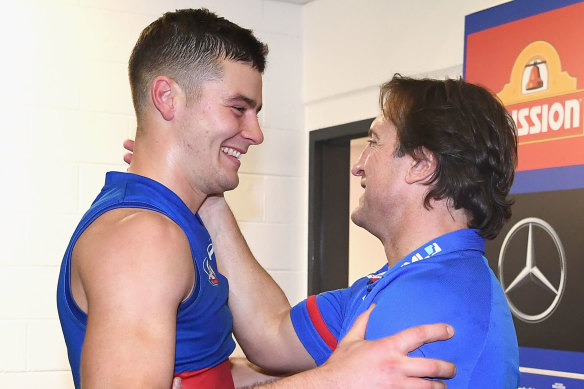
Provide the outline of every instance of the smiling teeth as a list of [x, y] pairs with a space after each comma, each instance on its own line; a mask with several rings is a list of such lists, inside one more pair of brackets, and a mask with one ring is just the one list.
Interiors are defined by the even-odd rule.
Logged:
[[233, 156], [238, 159], [240, 159], [241, 155], [241, 152], [238, 151], [231, 148], [226, 147], [222, 147], [221, 150], [223, 152], [228, 155]]

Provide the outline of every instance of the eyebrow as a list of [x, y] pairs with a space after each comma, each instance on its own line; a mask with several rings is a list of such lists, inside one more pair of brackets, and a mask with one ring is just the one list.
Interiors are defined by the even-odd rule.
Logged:
[[232, 103], [238, 101], [242, 101], [246, 103], [246, 105], [247, 105], [253, 108], [256, 108], [256, 113], [260, 112], [262, 108], [262, 105], [258, 105], [257, 101], [244, 95], [238, 94], [238, 95], [228, 98], [227, 102]]

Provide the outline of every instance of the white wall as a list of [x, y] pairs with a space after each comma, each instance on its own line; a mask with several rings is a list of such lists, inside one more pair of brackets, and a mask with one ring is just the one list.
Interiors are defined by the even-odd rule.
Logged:
[[77, 222], [101, 187], [105, 170], [123, 170], [121, 141], [134, 135], [135, 122], [127, 78], [127, 60], [140, 31], [163, 12], [180, 8], [205, 6], [234, 21], [254, 30], [270, 47], [269, 64], [265, 75], [263, 123], [267, 145], [250, 152], [243, 161], [240, 190], [229, 197], [243, 230], [259, 259], [282, 285], [293, 303], [304, 297], [306, 288], [306, 231], [304, 213], [307, 163], [301, 95], [302, 19], [301, 6], [265, 0], [213, 0], [203, 1], [169, 0], [12, 0], [1, 2], [0, 47], [3, 56], [0, 63], [3, 91], [0, 98], [0, 388], [72, 388], [72, 383], [56, 309], [55, 294], [59, 264], [70, 236]]
[[468, 14], [506, 2], [505, 0], [417, 0], [399, 1], [377, 0], [317, 0], [303, 6], [304, 22], [303, 97], [305, 104], [305, 126], [311, 130], [373, 117], [378, 113], [378, 87], [398, 72], [404, 75], [426, 75], [435, 77], [458, 76], [462, 71], [464, 40], [464, 16]]

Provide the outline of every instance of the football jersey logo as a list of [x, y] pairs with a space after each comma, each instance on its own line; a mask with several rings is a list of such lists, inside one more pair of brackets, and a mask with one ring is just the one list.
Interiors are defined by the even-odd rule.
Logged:
[[212, 266], [210, 262], [214, 260], [213, 257], [214, 252], [212, 244], [207, 245], [207, 257], [205, 258], [203, 262], [203, 266], [204, 270], [208, 277], [208, 281], [214, 286], [218, 286], [219, 282], [217, 275]]
[[367, 285], [370, 285], [376, 282], [383, 277], [383, 276], [386, 272], [384, 270], [384, 272], [373, 274], [371, 274], [367, 275], [368, 280]]

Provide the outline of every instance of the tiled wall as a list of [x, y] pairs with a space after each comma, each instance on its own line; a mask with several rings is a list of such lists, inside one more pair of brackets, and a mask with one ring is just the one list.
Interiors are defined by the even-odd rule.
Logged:
[[72, 388], [72, 382], [56, 311], [55, 292], [59, 263], [75, 225], [102, 185], [104, 173], [109, 170], [123, 170], [121, 141], [134, 135], [135, 122], [127, 78], [127, 60], [140, 31], [163, 12], [180, 8], [205, 6], [232, 20], [256, 31], [259, 37], [270, 45], [269, 65], [264, 78], [264, 108], [261, 117], [266, 140], [264, 145], [250, 152], [243, 160], [240, 189], [227, 195], [256, 256], [281, 284], [293, 303], [304, 297], [306, 288], [306, 205], [307, 137], [304, 128], [301, 84], [302, 80], [302, 6], [267, 0], [13, 0], [0, 3], [3, 21], [0, 25], [2, 90], [0, 103], [0, 388]]

